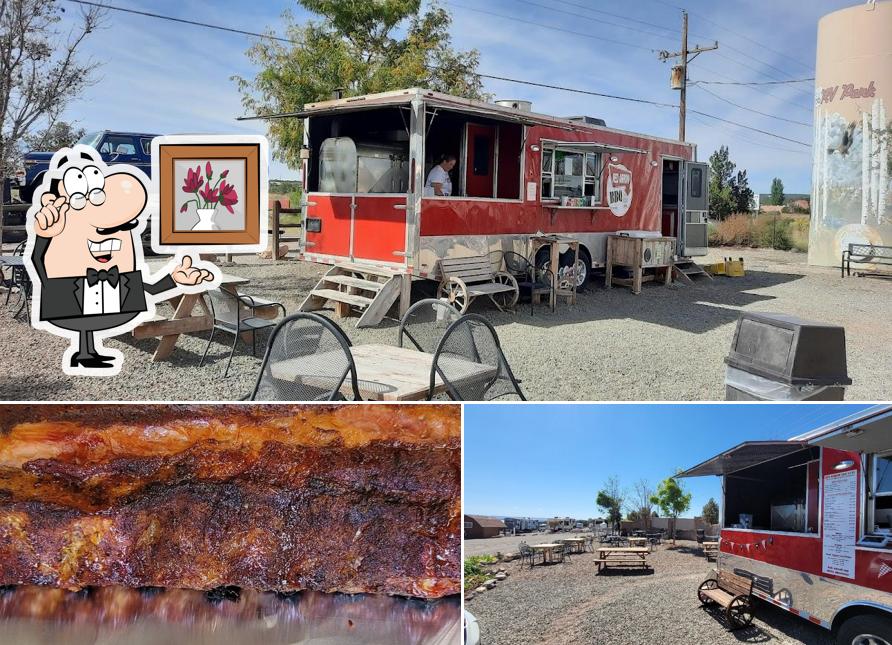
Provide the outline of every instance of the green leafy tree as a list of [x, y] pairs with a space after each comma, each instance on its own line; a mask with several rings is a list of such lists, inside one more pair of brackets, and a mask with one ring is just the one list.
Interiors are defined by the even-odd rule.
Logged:
[[622, 510], [625, 494], [621, 487], [619, 479], [615, 476], [611, 476], [606, 481], [603, 489], [598, 492], [596, 500], [596, 505], [605, 510], [607, 514], [607, 522], [614, 528], [618, 528], [622, 519]]
[[785, 203], [784, 186], [782, 181], [780, 178], [774, 177], [771, 184], [770, 194], [771, 204], [781, 206]]
[[675, 527], [678, 516], [689, 509], [692, 497], [691, 493], [686, 493], [676, 477], [672, 476], [662, 481], [659, 485], [656, 493], [650, 500], [660, 508], [666, 517], [670, 518], [671, 536], [674, 545], [675, 543]]
[[[299, 0], [300, 4], [319, 18], [298, 25], [287, 10], [282, 17], [286, 38], [298, 44], [261, 39], [248, 50], [247, 56], [261, 71], [251, 80], [236, 76], [244, 107], [249, 113], [264, 114], [298, 111], [307, 103], [328, 99], [336, 88], [349, 96], [413, 87], [420, 87], [470, 98], [486, 98], [478, 74], [479, 54], [478, 50], [461, 51], [453, 48], [450, 35], [451, 15], [434, 2], [421, 7], [421, 0], [378, 0], [371, 2], [332, 0]], [[299, 119], [275, 119], [267, 121], [274, 157], [293, 167], [300, 165], [299, 152], [303, 138], [303, 121]]]
[[753, 190], [749, 188], [746, 170], [737, 171], [736, 166], [731, 160], [728, 146], [722, 146], [709, 157], [710, 171], [710, 213], [713, 218], [722, 220], [737, 212], [749, 212], [752, 208], [754, 195]]
[[714, 498], [710, 498], [704, 506], [702, 510], [702, 516], [705, 522], [709, 524], [718, 524], [719, 520], [719, 508]]

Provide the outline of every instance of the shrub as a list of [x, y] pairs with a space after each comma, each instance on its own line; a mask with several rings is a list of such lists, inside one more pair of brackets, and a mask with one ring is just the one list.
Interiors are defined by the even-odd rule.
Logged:
[[752, 219], [748, 214], [739, 213], [730, 216], [724, 220], [717, 222], [715, 226], [715, 237], [710, 239], [711, 243], [719, 245], [732, 245], [745, 246], [750, 244], [751, 240], [751, 235]]
[[808, 217], [775, 213], [764, 214], [754, 217], [739, 212], [720, 222], [711, 222], [708, 230], [710, 244], [717, 246], [727, 245], [748, 246], [755, 248], [772, 248], [780, 250], [789, 250], [794, 248], [801, 251], [808, 251], [809, 223]]
[[488, 579], [488, 575], [484, 565], [494, 564], [499, 560], [494, 556], [486, 555], [480, 556], [471, 556], [465, 559], [464, 564], [464, 588], [466, 591], [471, 590], [479, 586]]

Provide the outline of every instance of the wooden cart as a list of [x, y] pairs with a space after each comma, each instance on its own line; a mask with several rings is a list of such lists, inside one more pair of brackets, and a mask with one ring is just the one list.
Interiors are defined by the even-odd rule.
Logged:
[[[605, 273], [605, 286], [609, 288], [615, 283], [631, 287], [633, 294], [639, 294], [643, 282], [655, 281], [658, 274], [662, 274], [662, 283], [668, 285], [672, 282], [673, 265], [677, 239], [673, 237], [636, 237], [620, 235], [609, 235], [607, 239], [607, 249]], [[632, 279], [613, 277], [613, 267], [622, 267], [630, 269], [633, 274]], [[644, 269], [654, 269], [653, 273], [645, 275]]]

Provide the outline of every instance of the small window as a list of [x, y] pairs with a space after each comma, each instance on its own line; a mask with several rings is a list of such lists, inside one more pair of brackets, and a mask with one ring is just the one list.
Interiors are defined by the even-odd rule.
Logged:
[[892, 455], [887, 455], [876, 458], [875, 471], [875, 478], [874, 493], [877, 495], [892, 495]]
[[486, 176], [490, 175], [490, 139], [486, 136], [474, 136], [474, 143], [473, 166], [473, 174], [477, 176]]
[[103, 154], [133, 156], [137, 153], [132, 137], [110, 136], [105, 138], [99, 151]]
[[152, 139], [148, 138], [143, 138], [139, 140], [144, 155], [150, 155], [151, 145]]
[[700, 198], [702, 194], [703, 173], [702, 168], [691, 168], [691, 197]]
[[567, 143], [566, 147], [559, 145], [542, 149], [541, 200], [558, 199], [562, 197], [592, 197], [595, 203], [600, 202], [600, 163], [601, 157], [599, 153], [586, 152]]

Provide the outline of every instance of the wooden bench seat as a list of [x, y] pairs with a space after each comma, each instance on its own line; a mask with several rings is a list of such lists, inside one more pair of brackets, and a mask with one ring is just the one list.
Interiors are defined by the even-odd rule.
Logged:
[[708, 579], [702, 583], [698, 589], [698, 597], [703, 605], [717, 604], [725, 609], [725, 615], [730, 625], [734, 628], [745, 627], [751, 623], [754, 616], [753, 612], [752, 579], [726, 570], [718, 570], [715, 578]]
[[439, 261], [441, 280], [438, 290], [438, 297], [447, 301], [458, 309], [462, 313], [466, 312], [471, 302], [478, 296], [485, 295], [502, 311], [512, 308], [519, 298], [519, 288], [515, 277], [508, 272], [494, 271], [489, 259], [483, 256], [469, 256], [457, 258], [447, 258]]

